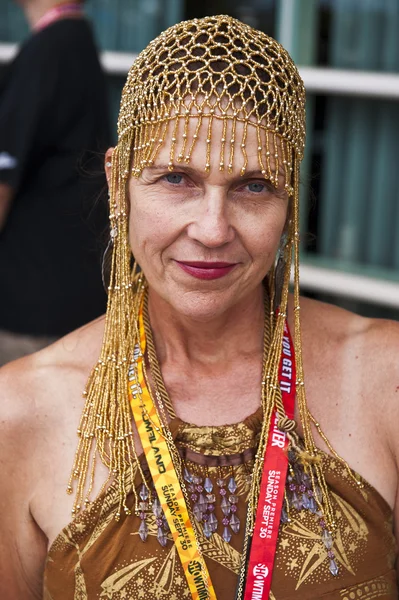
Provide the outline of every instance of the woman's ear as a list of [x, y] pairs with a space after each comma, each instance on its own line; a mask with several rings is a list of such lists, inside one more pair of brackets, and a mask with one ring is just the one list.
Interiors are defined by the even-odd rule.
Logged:
[[111, 180], [112, 162], [112, 156], [114, 149], [115, 148], [111, 147], [106, 151], [105, 158], [105, 172], [107, 180], [108, 186], [109, 188]]

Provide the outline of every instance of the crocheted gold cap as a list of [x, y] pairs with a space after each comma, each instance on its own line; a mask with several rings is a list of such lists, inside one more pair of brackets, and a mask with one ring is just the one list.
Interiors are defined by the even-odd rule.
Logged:
[[[204, 162], [206, 171], [210, 168], [209, 159], [213, 119], [222, 119], [224, 123], [220, 146], [220, 170], [233, 167], [236, 122], [243, 122], [240, 144], [242, 159], [241, 173], [245, 174], [247, 127], [255, 127], [257, 131], [259, 161], [263, 174], [277, 185], [278, 166], [274, 158], [285, 161], [286, 183], [291, 181], [293, 150], [299, 161], [303, 156], [305, 140], [305, 90], [297, 69], [289, 55], [279, 43], [265, 34], [229, 16], [222, 15], [183, 22], [169, 28], [153, 41], [140, 54], [130, 70], [122, 95], [118, 127], [119, 142], [128, 140], [132, 143], [133, 157], [133, 175], [139, 176], [144, 167], [153, 163], [169, 131], [173, 133], [171, 140], [169, 168], [173, 169], [179, 161], [189, 162], [197, 139], [204, 134], [208, 147]], [[126, 177], [132, 168], [130, 151], [121, 165]], [[195, 127], [189, 127], [189, 121], [195, 118]]]

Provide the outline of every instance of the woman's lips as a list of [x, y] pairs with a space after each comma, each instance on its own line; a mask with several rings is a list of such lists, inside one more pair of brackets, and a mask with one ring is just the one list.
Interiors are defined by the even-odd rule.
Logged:
[[206, 280], [214, 280], [225, 276], [233, 270], [237, 263], [215, 262], [183, 261], [176, 261], [182, 270], [196, 278]]

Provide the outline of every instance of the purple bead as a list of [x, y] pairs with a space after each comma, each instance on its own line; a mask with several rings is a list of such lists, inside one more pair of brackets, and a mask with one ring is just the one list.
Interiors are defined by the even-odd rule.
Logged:
[[326, 529], [325, 528], [322, 532], [322, 539], [325, 546], [328, 550], [331, 550], [333, 546], [333, 539], [331, 533]]
[[225, 496], [227, 493], [225, 488], [221, 488], [219, 491], [221, 496]]
[[222, 520], [222, 524], [226, 526], [229, 525], [230, 521], [229, 518], [225, 517]]
[[156, 517], [160, 517], [162, 514], [162, 508], [158, 498], [156, 497], [154, 500], [152, 507], [152, 511], [155, 516]]
[[215, 532], [217, 529], [218, 523], [217, 519], [214, 514], [210, 514], [209, 517], [208, 522], [213, 532]]
[[299, 491], [302, 493], [304, 493], [306, 490], [306, 486], [303, 484], [302, 483], [299, 487]]
[[213, 504], [208, 504], [207, 509], [209, 512], [213, 512], [215, 509], [215, 505]]
[[232, 504], [230, 508], [230, 509], [232, 513], [236, 513], [238, 509], [238, 508], [236, 504]]
[[314, 514], [316, 514], [317, 510], [318, 510], [317, 505], [314, 498], [312, 496], [308, 501], [308, 509]]
[[321, 503], [323, 498], [322, 495], [321, 489], [316, 485], [314, 487], [314, 497]]
[[195, 488], [197, 492], [202, 493], [204, 491], [204, 487], [201, 485], [197, 485], [196, 488]]
[[299, 485], [300, 484], [303, 482], [303, 472], [297, 468], [295, 470], [294, 468], [295, 475], [295, 479]]
[[212, 536], [213, 530], [211, 526], [208, 522], [205, 522], [203, 528], [204, 535], [209, 539]]
[[184, 467], [183, 474], [184, 480], [190, 483], [194, 482], [193, 481], [193, 477], [192, 474], [188, 471], [187, 467]]
[[160, 526], [158, 529], [157, 536], [158, 541], [162, 547], [166, 546], [167, 542], [167, 538], [162, 528]]
[[330, 549], [327, 553], [327, 555], [330, 559], [334, 559], [335, 557], [335, 555], [333, 551], [331, 550]]
[[230, 542], [232, 536], [231, 531], [226, 525], [223, 530], [222, 537], [225, 542], [228, 543]]
[[224, 496], [222, 499], [221, 505], [221, 509], [224, 514], [226, 516], [230, 514], [231, 510], [231, 505], [228, 501], [226, 497]]
[[333, 576], [337, 576], [339, 572], [339, 568], [335, 561], [336, 560], [331, 560], [329, 569]]
[[148, 529], [147, 525], [145, 521], [142, 521], [139, 528], [138, 532], [141, 539], [144, 543], [147, 539], [148, 535]]
[[228, 481], [227, 487], [232, 494], [234, 494], [238, 487], [236, 482], [233, 476], [231, 476]]
[[163, 527], [163, 525], [164, 523], [162, 518], [157, 518], [156, 521], [156, 525], [157, 523], [158, 527]]
[[202, 521], [203, 513], [202, 508], [197, 504], [195, 504], [193, 508], [193, 512], [196, 519], [200, 522]]
[[204, 485], [204, 489], [205, 487], [206, 492], [211, 493], [213, 489], [213, 484], [209, 477], [208, 476], [205, 480]]
[[289, 520], [287, 512], [285, 508], [283, 506], [282, 508], [280, 518], [280, 522], [284, 524], [288, 522]]
[[204, 495], [204, 494], [200, 493], [202, 494], [199, 495], [198, 504], [202, 506], [206, 509], [207, 501]]
[[205, 522], [209, 520], [209, 515], [207, 513], [203, 513], [202, 518], [203, 521]]
[[234, 533], [238, 533], [240, 526], [240, 521], [238, 517], [234, 514], [233, 514], [230, 519], [230, 526]]
[[192, 493], [190, 497], [192, 501], [192, 502], [196, 502], [198, 498], [198, 495], [196, 493]]
[[315, 495], [314, 494], [313, 490], [309, 489], [308, 488], [307, 493], [308, 497], [311, 498]]
[[141, 520], [144, 520], [146, 517], [146, 513], [142, 511], [143, 512], [140, 512], [139, 516]]
[[325, 529], [326, 527], [326, 523], [324, 519], [320, 519], [319, 524], [322, 529]]
[[289, 486], [290, 491], [295, 491], [297, 489], [297, 485], [294, 483], [290, 483]]
[[139, 494], [142, 501], [146, 501], [148, 499], [149, 495], [149, 493], [147, 488], [143, 483], [140, 487], [140, 489]]
[[297, 495], [296, 492], [293, 492], [291, 502], [292, 502], [292, 506], [298, 511], [301, 511], [302, 507], [302, 504]]

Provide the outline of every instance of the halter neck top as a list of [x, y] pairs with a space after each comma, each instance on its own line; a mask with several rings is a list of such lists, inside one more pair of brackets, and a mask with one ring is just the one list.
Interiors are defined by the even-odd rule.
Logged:
[[[337, 526], [334, 538], [333, 554], [339, 573], [333, 577], [318, 517], [309, 510], [292, 510], [290, 521], [280, 527], [270, 600], [354, 600], [394, 600], [398, 598], [395, 567], [396, 547], [393, 532], [393, 516], [390, 508], [378, 492], [364, 480], [361, 489], [356, 485], [343, 466], [333, 457], [324, 453], [326, 480], [332, 494]], [[48, 551], [44, 577], [44, 600], [129, 600], [190, 599], [190, 594], [175, 546], [168, 532], [159, 544], [157, 518], [153, 513], [146, 517], [147, 538], [142, 542], [139, 533], [142, 516], [136, 515], [124, 516], [117, 522], [114, 517], [118, 509], [118, 493], [113, 484], [90, 506], [61, 531]], [[242, 548], [247, 495], [249, 490], [251, 468], [261, 425], [262, 413], [260, 409], [241, 423], [217, 427], [189, 425], [174, 417], [169, 426], [180, 452], [192, 468], [200, 483], [207, 477], [220, 483], [220, 477], [234, 477], [233, 498], [236, 529], [225, 534], [226, 507], [222, 506], [223, 496], [215, 482], [213, 492], [212, 519], [216, 529], [209, 538], [200, 527], [200, 543], [218, 600], [234, 600]], [[128, 499], [128, 507], [135, 507], [132, 493]], [[135, 479], [137, 488], [142, 482], [137, 472]], [[192, 497], [198, 498], [198, 489]]]

